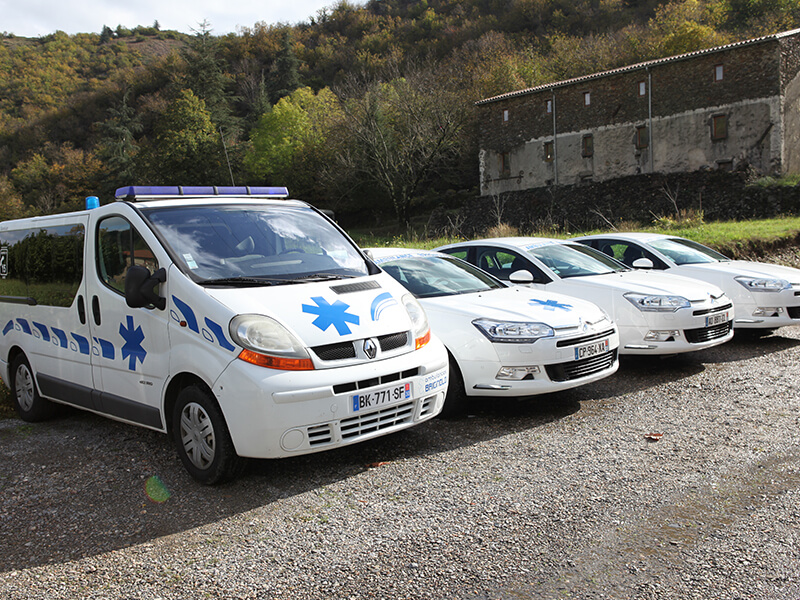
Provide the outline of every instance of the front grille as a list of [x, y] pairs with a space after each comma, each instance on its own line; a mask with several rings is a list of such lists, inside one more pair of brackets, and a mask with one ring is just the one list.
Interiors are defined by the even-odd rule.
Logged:
[[558, 382], [568, 381], [591, 375], [602, 371], [612, 366], [616, 360], [617, 350], [615, 350], [595, 356], [575, 361], [546, 366], [546, 372], [551, 381]]
[[698, 310], [693, 312], [693, 316], [699, 316], [721, 312], [732, 309], [733, 305], [729, 303], [723, 306], [706, 309]]
[[609, 329], [609, 330], [599, 333], [558, 341], [556, 345], [558, 347], [566, 347], [573, 346], [604, 338], [610, 336], [614, 333], [614, 329]]
[[367, 379], [359, 381], [335, 385], [333, 388], [335, 394], [347, 393], [389, 383], [400, 380], [416, 376], [419, 374], [419, 367], [401, 372], [388, 374], [379, 377]]
[[385, 352], [400, 348], [406, 345], [408, 340], [408, 333], [406, 332], [397, 333], [378, 337], [379, 344], [382, 351]]
[[365, 435], [401, 424], [411, 422], [413, 418], [414, 408], [414, 400], [389, 407], [382, 410], [341, 420], [340, 425], [341, 434], [343, 440]]
[[787, 312], [790, 318], [795, 319], [800, 319], [800, 306], [795, 306], [793, 307], [787, 307]]
[[683, 332], [688, 343], [700, 343], [724, 337], [731, 331], [732, 322], [728, 320], [728, 322], [710, 327], [687, 330]]
[[353, 342], [345, 342], [341, 343], [331, 344], [312, 348], [319, 358], [326, 361], [348, 359], [357, 357], [356, 356], [355, 348]]
[[312, 447], [331, 443], [333, 440], [333, 431], [330, 424], [325, 424], [321, 425], [313, 426], [307, 428], [307, 433], [309, 444]]

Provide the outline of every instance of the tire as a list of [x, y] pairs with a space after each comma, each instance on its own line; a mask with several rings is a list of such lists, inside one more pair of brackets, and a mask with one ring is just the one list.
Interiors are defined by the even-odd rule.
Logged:
[[448, 352], [449, 358], [449, 376], [448, 389], [443, 408], [439, 415], [441, 418], [451, 418], [459, 416], [464, 412], [467, 398], [463, 378], [457, 363], [453, 357]]
[[50, 418], [56, 413], [56, 406], [51, 402], [43, 398], [39, 395], [34, 376], [29, 363], [24, 354], [19, 354], [12, 362], [10, 377], [11, 390], [15, 409], [22, 420], [29, 422], [40, 422]]
[[190, 386], [180, 391], [172, 415], [172, 433], [176, 449], [185, 468], [195, 480], [205, 485], [213, 485], [234, 479], [241, 473], [245, 465], [245, 460], [237, 455], [224, 418], [216, 402], [207, 391], [197, 386]]

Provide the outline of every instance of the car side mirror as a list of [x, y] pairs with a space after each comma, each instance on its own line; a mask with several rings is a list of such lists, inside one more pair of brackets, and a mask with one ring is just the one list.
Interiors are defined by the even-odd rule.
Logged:
[[127, 305], [131, 308], [139, 308], [153, 306], [163, 311], [166, 307], [166, 299], [159, 296], [155, 290], [157, 285], [166, 281], [166, 270], [161, 268], [151, 274], [149, 270], [145, 267], [140, 265], [133, 265], [127, 271], [125, 278], [125, 296]]
[[636, 269], [653, 269], [654, 265], [652, 261], [648, 258], [643, 257], [637, 259], [633, 261], [632, 266]]
[[515, 284], [529, 284], [534, 282], [534, 278], [532, 274], [527, 270], [523, 269], [514, 272], [509, 275], [509, 281]]

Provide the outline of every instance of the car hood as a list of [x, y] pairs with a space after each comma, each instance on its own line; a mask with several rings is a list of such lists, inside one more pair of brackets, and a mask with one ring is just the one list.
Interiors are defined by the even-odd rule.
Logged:
[[720, 288], [712, 284], [678, 275], [666, 274], [647, 271], [623, 271], [623, 272], [582, 277], [568, 278], [561, 281], [569, 284], [611, 288], [621, 293], [633, 292], [642, 294], [682, 296], [692, 302], [699, 302], [707, 299], [709, 294], [715, 297], [721, 296], [723, 292]]
[[[257, 314], [272, 317], [292, 331], [306, 346], [315, 346], [371, 337], [412, 330], [411, 321], [401, 299], [408, 292], [388, 275], [380, 275], [376, 277], [261, 287], [226, 288], [204, 287], [207, 294], [222, 303], [232, 311], [232, 316], [240, 314]], [[203, 320], [198, 314], [197, 321]]]
[[779, 265], [747, 261], [730, 261], [728, 262], [720, 262], [682, 265], [678, 268], [687, 273], [694, 271], [699, 272], [712, 272], [725, 274], [733, 277], [740, 276], [762, 278], [766, 277], [784, 279], [795, 285], [800, 285], [800, 269]]
[[585, 323], [592, 324], [604, 321], [607, 317], [599, 307], [587, 301], [561, 294], [556, 294], [520, 286], [459, 295], [428, 298], [421, 298], [420, 302], [433, 322], [439, 312], [457, 313], [471, 319], [486, 318], [504, 321], [515, 321], [542, 322], [557, 330], [579, 327]]

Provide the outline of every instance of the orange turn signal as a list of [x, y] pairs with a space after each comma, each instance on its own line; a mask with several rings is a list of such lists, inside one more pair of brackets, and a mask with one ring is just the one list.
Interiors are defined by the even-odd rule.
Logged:
[[430, 340], [431, 336], [430, 328], [422, 337], [416, 338], [415, 343], [415, 349], [417, 350], [421, 348], [427, 344]]
[[278, 357], [266, 355], [243, 349], [238, 358], [246, 362], [263, 367], [282, 370], [313, 370], [314, 366], [311, 359], [302, 359]]

